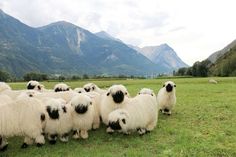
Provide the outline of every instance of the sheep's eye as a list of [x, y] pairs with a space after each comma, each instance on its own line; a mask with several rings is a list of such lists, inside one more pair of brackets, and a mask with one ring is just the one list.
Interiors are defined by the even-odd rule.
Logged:
[[96, 87], [92, 87], [93, 91], [95, 88]]
[[107, 95], [108, 96], [111, 94], [108, 92]]

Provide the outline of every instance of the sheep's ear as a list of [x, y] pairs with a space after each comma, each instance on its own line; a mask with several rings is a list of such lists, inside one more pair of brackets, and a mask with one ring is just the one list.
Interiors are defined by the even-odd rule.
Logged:
[[139, 91], [138, 95], [142, 94], [140, 93]]
[[41, 86], [39, 84], [38, 86], [38, 90], [41, 90]]
[[90, 102], [90, 105], [92, 105], [92, 102]]
[[49, 114], [51, 111], [51, 107], [49, 106], [47, 106], [46, 109]]
[[125, 92], [125, 95], [129, 94], [127, 93], [129, 92]]
[[153, 93], [150, 95], [153, 96]]
[[126, 124], [126, 120], [124, 119], [122, 119], [122, 121], [125, 125]]
[[92, 90], [95, 90], [95, 87], [93, 85]]
[[165, 87], [165, 84], [162, 86]]
[[176, 85], [173, 86], [176, 87]]
[[110, 94], [110, 92], [108, 92], [107, 95], [108, 97]]
[[63, 106], [62, 108], [64, 113], [68, 112], [67, 111], [67, 110], [66, 106]]
[[71, 88], [67, 88], [66, 91], [69, 91], [70, 89]]
[[53, 91], [58, 92], [60, 91], [59, 88], [57, 88]]

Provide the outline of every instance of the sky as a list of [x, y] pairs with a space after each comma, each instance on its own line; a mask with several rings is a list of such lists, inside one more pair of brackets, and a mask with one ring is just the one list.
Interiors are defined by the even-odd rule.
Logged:
[[54, 22], [63, 20], [69, 22], [93, 32], [105, 31], [114, 37], [120, 39], [124, 42], [132, 45], [141, 47], [148, 46], [157, 46], [161, 44], [166, 43], [172, 47], [183, 61], [190, 65], [197, 61], [205, 60], [211, 54], [223, 48], [232, 41], [236, 39], [236, 0], [0, 0], [0, 9], [30, 26], [35, 27], [43, 26]]

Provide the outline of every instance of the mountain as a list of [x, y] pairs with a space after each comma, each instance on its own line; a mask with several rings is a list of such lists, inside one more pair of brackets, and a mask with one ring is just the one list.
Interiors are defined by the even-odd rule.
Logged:
[[144, 75], [154, 73], [161, 73], [166, 71], [165, 67], [153, 63], [144, 56], [120, 41], [114, 40], [109, 40], [96, 34], [94, 34], [82, 28], [67, 22], [63, 21], [56, 22], [43, 27], [35, 28], [28, 26], [16, 19], [8, 15], [1, 10], [0, 13], [0, 65], [1, 69], [8, 71], [18, 77], [21, 77], [25, 73], [33, 71], [43, 72], [53, 74], [100, 74], [117, 75], [121, 74], [128, 75]]
[[148, 58], [154, 63], [158, 65], [161, 65], [170, 71], [172, 71], [182, 67], [188, 67], [188, 65], [181, 60], [178, 56], [176, 52], [167, 44], [163, 44], [159, 46], [149, 46], [141, 48], [139, 51], [141, 53]]
[[[223, 49], [221, 51], [217, 51], [219, 52], [214, 63], [211, 64], [210, 71], [211, 74], [217, 76], [236, 76], [236, 42], [235, 42], [236, 40], [235, 40]], [[214, 58], [214, 55], [213, 56]]]
[[226, 53], [230, 51], [230, 49], [231, 49], [236, 46], [236, 40], [233, 41], [228, 45], [221, 50], [214, 53], [210, 55], [207, 59], [211, 61], [213, 63], [215, 63], [217, 59], [224, 55]]
[[100, 32], [95, 33], [95, 35], [101, 38], [108, 40], [112, 40], [120, 42], [123, 42], [121, 40], [113, 37], [111, 35], [104, 31], [100, 31]]

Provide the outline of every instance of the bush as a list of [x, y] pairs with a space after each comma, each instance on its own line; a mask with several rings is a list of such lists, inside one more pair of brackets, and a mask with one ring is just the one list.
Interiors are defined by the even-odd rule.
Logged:
[[6, 82], [11, 80], [11, 78], [10, 74], [4, 71], [1, 71], [0, 69], [0, 81]]

